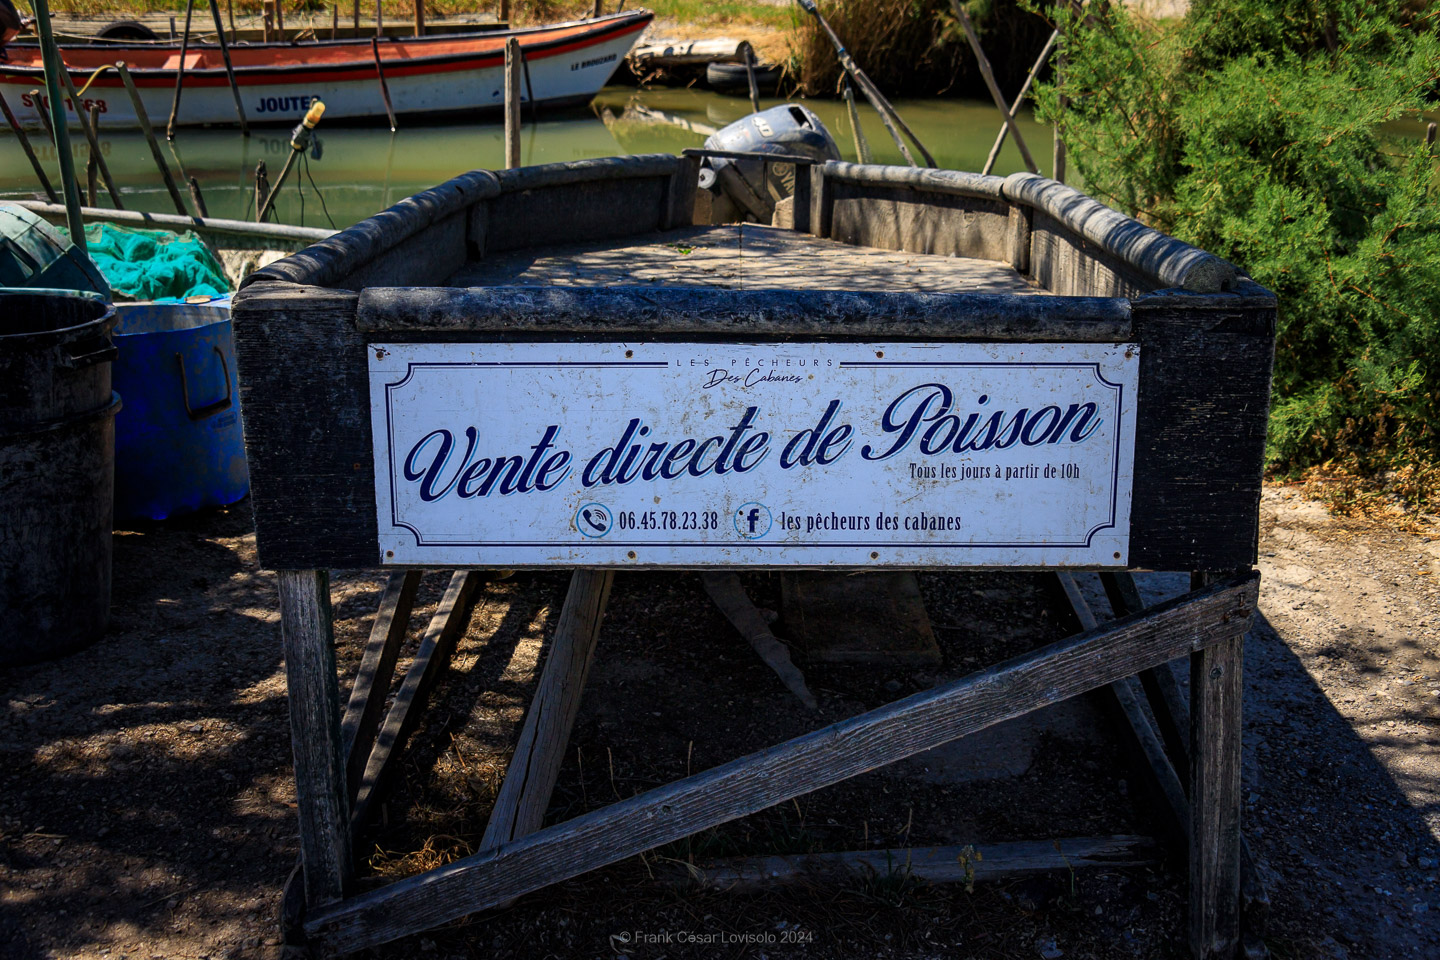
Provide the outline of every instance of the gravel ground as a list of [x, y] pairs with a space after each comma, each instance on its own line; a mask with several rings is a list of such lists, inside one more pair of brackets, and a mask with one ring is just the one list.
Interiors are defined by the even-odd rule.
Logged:
[[[0, 958], [280, 958], [275, 919], [281, 885], [297, 853], [273, 578], [257, 570], [247, 504], [230, 510], [117, 535], [114, 626], [101, 644], [63, 660], [0, 674]], [[1099, 733], [1057, 727], [1034, 735], [1030, 762], [1001, 764], [995, 780], [946, 779], [921, 757], [522, 899], [515, 907], [370, 952], [373, 957], [1051, 957], [1182, 957], [1184, 876], [1173, 863], [1011, 883], [931, 888], [880, 877], [838, 888], [784, 890], [750, 897], [699, 892], [656, 882], [667, 861], [744, 852], [784, 852], [1160, 830], [1164, 828], [1114, 732], [1096, 712]], [[1440, 957], [1440, 534], [1333, 518], [1289, 489], [1267, 488], [1262, 508], [1262, 609], [1246, 650], [1246, 829], [1274, 902], [1267, 942], [1275, 957]], [[1034, 575], [957, 574], [922, 577], [922, 590], [946, 660], [941, 670], [912, 673], [805, 666], [823, 710], [818, 719], [793, 702], [713, 611], [693, 578], [651, 574], [620, 577], [551, 817], [559, 820], [1052, 640], [1059, 634]], [[362, 886], [464, 855], [477, 841], [564, 591], [563, 575], [521, 575], [487, 592], [364, 850]], [[382, 584], [374, 575], [342, 573], [333, 581], [341, 671], [353, 673]], [[753, 575], [746, 582], [762, 607], [777, 604], [773, 577]], [[422, 588], [416, 634], [445, 584], [432, 574]], [[1141, 586], [1155, 598], [1183, 587], [1183, 577], [1150, 575]], [[690, 932], [695, 942], [643, 943], [637, 933]]]

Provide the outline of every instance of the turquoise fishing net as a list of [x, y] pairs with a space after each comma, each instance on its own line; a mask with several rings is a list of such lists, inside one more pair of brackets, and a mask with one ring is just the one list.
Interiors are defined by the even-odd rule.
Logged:
[[176, 235], [170, 232], [123, 228], [104, 223], [87, 226], [85, 232], [90, 257], [117, 295], [137, 300], [153, 300], [167, 297], [182, 298], [202, 295], [217, 296], [229, 293], [230, 287], [222, 266], [208, 247], [192, 231]]

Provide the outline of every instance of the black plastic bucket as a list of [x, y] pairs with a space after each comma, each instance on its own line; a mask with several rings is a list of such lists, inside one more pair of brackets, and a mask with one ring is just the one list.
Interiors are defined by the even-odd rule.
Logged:
[[110, 364], [116, 353], [109, 336], [115, 321], [113, 310], [99, 295], [64, 290], [0, 289], [0, 626], [0, 667], [52, 659], [96, 642], [106, 630], [111, 589], [114, 416], [121, 402], [111, 389]]

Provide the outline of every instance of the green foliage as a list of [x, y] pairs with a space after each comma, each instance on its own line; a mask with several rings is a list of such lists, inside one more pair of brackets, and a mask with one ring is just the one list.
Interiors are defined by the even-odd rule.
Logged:
[[1286, 472], [1341, 458], [1368, 472], [1438, 458], [1440, 412], [1440, 171], [1418, 136], [1440, 89], [1440, 11], [1388, 0], [1195, 0], [1183, 22], [1161, 26], [1140, 23], [1119, 4], [1080, 20], [1061, 10], [1066, 66], [1061, 81], [1038, 85], [1041, 118], [1058, 124], [1088, 192], [1196, 245], [1228, 258], [1279, 296], [1280, 310], [1269, 450], [1272, 466]]

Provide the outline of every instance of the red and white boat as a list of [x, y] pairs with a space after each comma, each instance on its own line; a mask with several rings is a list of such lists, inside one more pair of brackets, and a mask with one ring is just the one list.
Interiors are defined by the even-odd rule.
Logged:
[[[504, 48], [507, 38], [517, 37], [527, 65], [535, 103], [552, 107], [586, 104], [606, 83], [654, 16], [643, 9], [588, 20], [492, 33], [382, 38], [377, 49], [396, 116], [415, 118], [468, 118], [502, 109], [504, 96]], [[325, 103], [325, 123], [384, 120], [386, 114], [371, 39], [235, 44], [229, 50], [248, 122], [289, 126], [297, 122], [317, 98]], [[81, 44], [62, 47], [60, 53], [77, 91], [90, 83], [81, 96], [82, 106], [98, 105], [103, 130], [138, 127], [132, 104], [116, 71], [107, 70], [90, 80], [97, 67], [126, 61], [153, 126], [162, 127], [169, 116], [180, 59], [180, 44]], [[219, 45], [192, 43], [185, 55], [185, 74], [177, 126], [234, 125], [238, 120]], [[0, 90], [23, 124], [39, 127], [37, 111], [45, 106], [43, 68], [38, 44], [10, 43], [0, 64]], [[522, 82], [523, 101], [533, 99]], [[73, 120], [75, 107], [66, 100]]]

